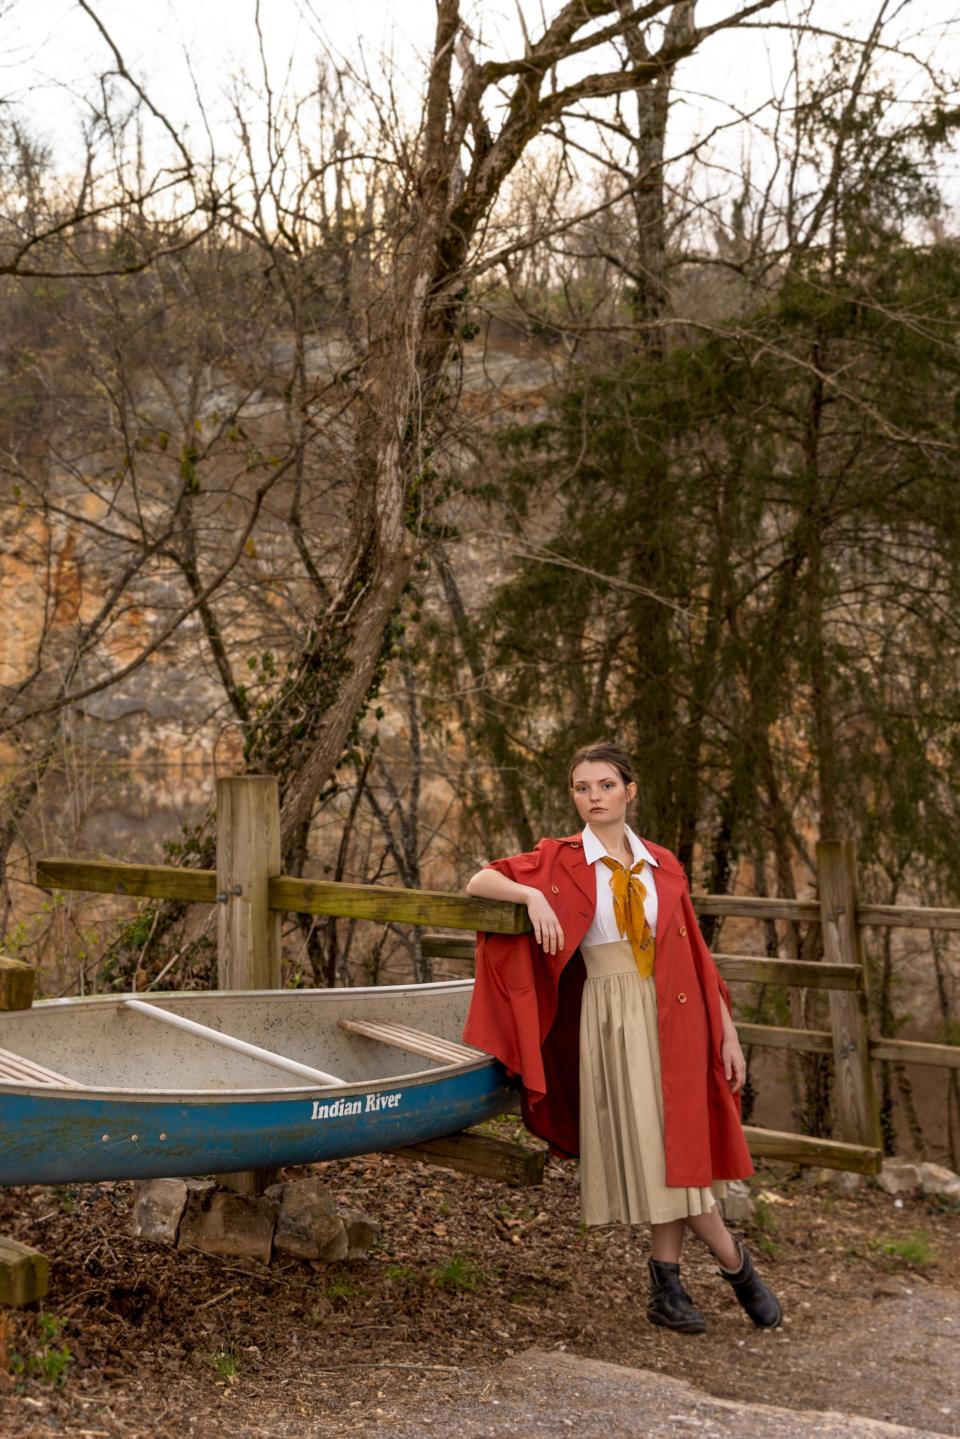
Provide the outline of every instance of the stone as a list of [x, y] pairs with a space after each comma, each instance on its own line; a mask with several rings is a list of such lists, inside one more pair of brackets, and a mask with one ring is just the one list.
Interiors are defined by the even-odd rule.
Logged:
[[0, 1237], [0, 1304], [11, 1306], [25, 1306], [44, 1298], [48, 1292], [49, 1272], [49, 1262], [44, 1254], [11, 1238]]
[[857, 1171], [833, 1170], [832, 1184], [843, 1193], [852, 1194], [859, 1190], [863, 1181], [863, 1176]]
[[188, 1194], [187, 1182], [181, 1179], [164, 1178], [138, 1182], [135, 1186], [131, 1229], [134, 1237], [176, 1246], [180, 1222], [186, 1206]]
[[299, 1258], [311, 1260], [345, 1258], [348, 1246], [343, 1222], [337, 1214], [335, 1202], [326, 1187], [315, 1177], [269, 1186], [265, 1196], [280, 1205], [274, 1239], [275, 1249]]
[[277, 1216], [277, 1205], [265, 1196], [249, 1197], [211, 1185], [199, 1185], [188, 1193], [186, 1206], [179, 1228], [178, 1247], [193, 1247], [210, 1254], [250, 1259], [265, 1265], [270, 1261]]
[[755, 1216], [755, 1204], [748, 1182], [741, 1180], [727, 1182], [725, 1197], [720, 1201], [724, 1219], [736, 1223], [750, 1222]]
[[365, 1257], [380, 1231], [380, 1226], [359, 1210], [348, 1208], [341, 1211], [341, 1217], [345, 1226], [348, 1245], [348, 1255], [349, 1259]]
[[917, 1166], [920, 1185], [924, 1194], [943, 1198], [960, 1199], [960, 1175], [944, 1166], [928, 1162], [924, 1162]]
[[899, 1157], [890, 1157], [883, 1160], [881, 1173], [876, 1176], [876, 1184], [888, 1194], [895, 1195], [913, 1191], [919, 1186], [920, 1178], [917, 1165]]

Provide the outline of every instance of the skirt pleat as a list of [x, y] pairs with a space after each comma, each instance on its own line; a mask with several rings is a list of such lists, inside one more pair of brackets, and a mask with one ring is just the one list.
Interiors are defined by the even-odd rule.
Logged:
[[582, 1215], [585, 1224], [660, 1222], [707, 1213], [726, 1192], [725, 1182], [717, 1181], [707, 1188], [666, 1186], [655, 978], [642, 978], [638, 971], [627, 939], [581, 947], [587, 974], [583, 990], [580, 1026], [580, 1168]]

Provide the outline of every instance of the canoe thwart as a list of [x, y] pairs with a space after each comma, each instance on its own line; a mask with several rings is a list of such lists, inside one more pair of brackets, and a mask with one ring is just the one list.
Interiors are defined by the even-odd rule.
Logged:
[[263, 1063], [322, 1085], [344, 1085], [346, 1081], [310, 1066], [194, 1021], [157, 1006], [132, 998], [123, 1000], [123, 1006], [143, 1015], [188, 1032], [195, 1036], [259, 1061]]
[[72, 1088], [82, 1088], [78, 1082], [5, 1049], [0, 1049], [0, 1081], [19, 1083], [35, 1086], [39, 1085]]
[[472, 1062], [480, 1058], [488, 1058], [481, 1052], [455, 1041], [444, 1039], [425, 1031], [389, 1021], [369, 1021], [341, 1017], [339, 1027], [348, 1032], [434, 1060], [444, 1065]]

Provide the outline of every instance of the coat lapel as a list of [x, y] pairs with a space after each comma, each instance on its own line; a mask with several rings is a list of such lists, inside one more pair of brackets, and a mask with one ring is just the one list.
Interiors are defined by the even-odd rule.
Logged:
[[685, 886], [685, 876], [682, 868], [673, 869], [661, 862], [656, 869], [655, 878], [658, 905], [657, 922], [657, 933], [658, 939], [662, 937], [676, 907], [679, 902]]
[[587, 863], [584, 857], [580, 835], [566, 836], [561, 842], [560, 858], [565, 870], [590, 904], [595, 910], [597, 897], [595, 868]]

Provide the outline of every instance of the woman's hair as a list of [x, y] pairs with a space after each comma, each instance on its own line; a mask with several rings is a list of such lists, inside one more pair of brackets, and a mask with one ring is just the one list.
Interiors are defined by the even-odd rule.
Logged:
[[602, 762], [611, 765], [621, 777], [625, 786], [636, 781], [632, 762], [626, 752], [617, 744], [607, 741], [599, 741], [580, 747], [573, 756], [568, 771], [568, 788], [572, 787], [574, 770], [579, 765], [586, 762]]

